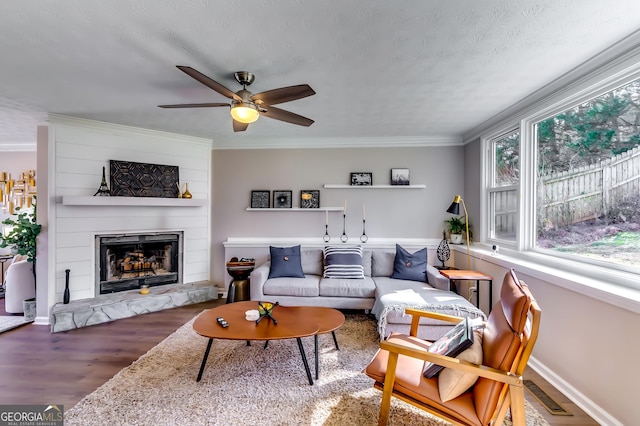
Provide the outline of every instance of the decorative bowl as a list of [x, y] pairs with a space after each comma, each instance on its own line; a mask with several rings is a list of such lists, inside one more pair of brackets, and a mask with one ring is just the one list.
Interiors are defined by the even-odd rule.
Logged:
[[265, 309], [269, 310], [269, 311], [273, 308], [273, 304], [269, 302], [260, 302], [262, 303], [258, 305], [258, 310], [260, 315], [264, 315], [266, 313]]

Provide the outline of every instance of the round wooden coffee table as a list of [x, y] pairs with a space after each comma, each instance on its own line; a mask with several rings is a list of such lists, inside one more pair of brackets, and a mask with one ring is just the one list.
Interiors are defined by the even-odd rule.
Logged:
[[[294, 307], [278, 306], [273, 311], [273, 317], [277, 320], [277, 324], [266, 318], [262, 319], [257, 325], [255, 321], [249, 321], [245, 319], [245, 311], [258, 308], [257, 301], [244, 301], [219, 306], [203, 312], [195, 320], [193, 326], [194, 331], [200, 335], [209, 339], [198, 375], [197, 381], [201, 380], [208, 356], [214, 339], [241, 340], [247, 341], [256, 340], [261, 340], [265, 341], [296, 338], [310, 386], [313, 382], [310, 370], [301, 340], [302, 337], [316, 335], [320, 330], [316, 315], [308, 315], [300, 311], [301, 307]], [[216, 321], [219, 316], [227, 321], [228, 327], [224, 328]]]

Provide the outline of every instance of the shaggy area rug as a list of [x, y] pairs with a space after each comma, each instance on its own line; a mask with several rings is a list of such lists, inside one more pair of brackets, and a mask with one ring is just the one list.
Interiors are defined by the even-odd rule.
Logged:
[[[372, 388], [373, 381], [361, 372], [375, 354], [379, 344], [375, 321], [363, 314], [349, 314], [343, 327], [336, 331], [340, 351], [336, 350], [330, 334], [320, 335], [320, 379], [309, 385], [295, 339], [272, 341], [265, 350], [261, 342], [253, 342], [250, 347], [241, 341], [215, 340], [201, 382], [195, 381], [208, 339], [201, 337], [194, 332], [190, 321], [65, 413], [66, 425], [301, 425], [376, 425], [382, 393]], [[390, 418], [391, 425], [429, 425], [438, 426], [446, 424], [394, 398]], [[527, 405], [527, 425], [547, 425], [546, 421], [531, 407]], [[303, 338], [305, 349], [313, 374], [313, 338]]]

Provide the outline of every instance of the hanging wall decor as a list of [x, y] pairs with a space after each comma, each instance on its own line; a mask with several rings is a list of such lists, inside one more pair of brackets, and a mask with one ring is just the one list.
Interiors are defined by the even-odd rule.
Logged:
[[292, 190], [273, 190], [273, 208], [292, 208]]
[[178, 166], [162, 165], [124, 161], [110, 160], [111, 196], [141, 197], [177, 198], [179, 195], [179, 190], [177, 184], [179, 181], [179, 171]]
[[271, 196], [270, 190], [251, 190], [251, 202], [250, 204], [251, 208], [270, 208], [270, 194]]
[[300, 198], [300, 208], [320, 208], [320, 190], [302, 190]]

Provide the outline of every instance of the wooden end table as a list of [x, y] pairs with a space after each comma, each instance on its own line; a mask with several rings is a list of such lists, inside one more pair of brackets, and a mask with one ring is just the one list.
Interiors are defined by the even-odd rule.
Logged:
[[475, 280], [477, 292], [476, 305], [479, 309], [480, 301], [480, 281], [487, 281], [489, 284], [489, 312], [491, 312], [492, 306], [492, 289], [493, 277], [478, 271], [470, 270], [440, 270], [440, 274], [449, 279], [449, 288], [450, 292], [453, 284], [455, 290], [455, 287], [453, 281], [460, 280]]
[[246, 261], [230, 261], [226, 263], [227, 271], [232, 278], [228, 288], [227, 297], [227, 303], [250, 300], [249, 279], [249, 275], [254, 269], [255, 263]]

